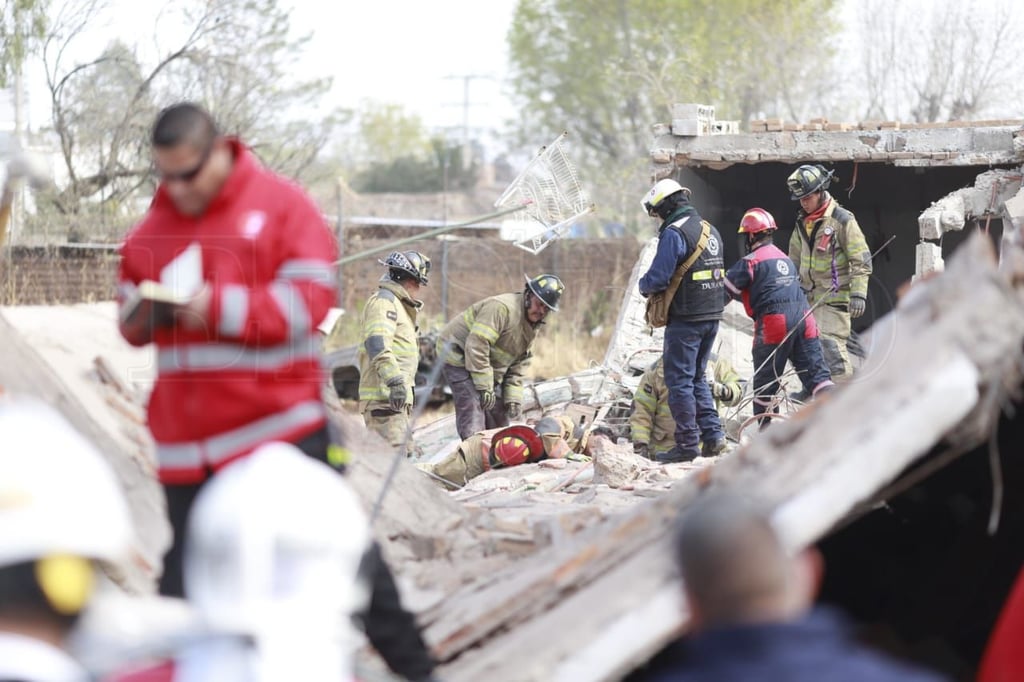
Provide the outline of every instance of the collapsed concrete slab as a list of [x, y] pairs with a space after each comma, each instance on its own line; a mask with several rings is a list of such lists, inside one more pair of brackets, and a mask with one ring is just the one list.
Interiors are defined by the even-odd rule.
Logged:
[[[987, 438], [999, 413], [1000, 398], [1021, 383], [1021, 347], [1024, 337], [1024, 252], [1018, 251], [998, 269], [990, 243], [978, 235], [955, 256], [946, 272], [915, 287], [875, 333], [884, 338], [855, 381], [791, 420], [771, 429], [717, 464], [683, 480], [667, 494], [614, 517], [468, 585], [423, 615], [428, 639], [446, 663], [443, 673], [448, 679], [567, 680], [618, 680], [668, 641], [688, 617], [668, 552], [670, 529], [678, 511], [706, 490], [729, 487], [760, 499], [775, 509], [775, 522], [793, 548], [812, 544], [894, 493], [902, 477], [914, 478], [914, 463], [929, 454], [930, 462], [951, 450], [960, 453]], [[993, 315], [999, 315], [1000, 325], [987, 324]], [[572, 637], [551, 637], [569, 631]]]
[[916, 167], [993, 165], [1019, 162], [1021, 151], [1015, 142], [1024, 120], [968, 121], [933, 124], [901, 123], [894, 125], [867, 122], [825, 129], [812, 125], [800, 130], [782, 130], [695, 136], [663, 123], [653, 126], [654, 138], [651, 151], [655, 177], [668, 177], [679, 166], [704, 167], [721, 170], [735, 164], [751, 164], [763, 162], [787, 163], [857, 161], [890, 163], [897, 166]]

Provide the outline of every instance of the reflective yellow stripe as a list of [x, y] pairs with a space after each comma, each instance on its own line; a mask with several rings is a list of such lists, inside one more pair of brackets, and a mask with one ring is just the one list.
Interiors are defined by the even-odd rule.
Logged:
[[716, 269], [701, 270], [692, 273], [692, 279], [696, 281], [715, 280], [724, 279], [724, 271], [716, 268]]
[[469, 334], [478, 336], [484, 339], [489, 343], [494, 343], [499, 337], [499, 332], [491, 327], [478, 322], [475, 322], [469, 330]]
[[632, 428], [632, 442], [649, 442], [650, 440], [651, 430], [649, 426], [633, 425]]
[[649, 412], [655, 412], [656, 404], [656, 398], [650, 393], [642, 390], [637, 392], [634, 398], [635, 401]]

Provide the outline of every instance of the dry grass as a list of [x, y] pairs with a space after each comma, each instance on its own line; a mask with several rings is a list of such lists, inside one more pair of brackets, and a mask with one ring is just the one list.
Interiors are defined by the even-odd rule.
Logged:
[[562, 376], [585, 369], [593, 364], [602, 362], [610, 339], [611, 329], [607, 327], [599, 333], [594, 335], [572, 328], [571, 324], [559, 324], [557, 320], [544, 329], [535, 341], [533, 350], [534, 356], [528, 372], [535, 381]]

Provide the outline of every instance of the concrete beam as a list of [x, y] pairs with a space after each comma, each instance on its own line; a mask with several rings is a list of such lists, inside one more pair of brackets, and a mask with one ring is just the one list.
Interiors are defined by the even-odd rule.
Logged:
[[752, 164], [764, 161], [778, 161], [786, 163], [819, 162], [823, 160], [851, 160], [890, 163], [902, 166], [949, 166], [1018, 164], [1024, 162], [1024, 121], [992, 121], [993, 125], [982, 126], [967, 124], [929, 128], [893, 127], [897, 122], [885, 122], [869, 130], [843, 130], [846, 126], [840, 125], [838, 130], [781, 130], [783, 122], [769, 119], [766, 123], [769, 130], [779, 128], [779, 132], [754, 132], [733, 134], [678, 136], [664, 126], [656, 126], [650, 154], [656, 158], [673, 157], [680, 166], [700, 167], [710, 160]]

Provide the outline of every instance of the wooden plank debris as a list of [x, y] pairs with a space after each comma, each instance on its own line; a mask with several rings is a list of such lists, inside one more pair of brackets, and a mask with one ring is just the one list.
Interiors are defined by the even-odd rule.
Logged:
[[[447, 662], [441, 674], [452, 680], [618, 679], [662, 645], [684, 621], [685, 611], [678, 607], [678, 587], [665, 552], [668, 531], [677, 512], [705, 488], [738, 487], [776, 508], [776, 521], [795, 547], [813, 542], [859, 508], [940, 442], [981, 442], [999, 409], [988, 394], [1020, 383], [1020, 358], [1024, 332], [1023, 272], [999, 272], [988, 240], [978, 235], [960, 247], [944, 273], [915, 286], [891, 314], [876, 324], [873, 354], [855, 382], [766, 432], [701, 475], [684, 478], [670, 492], [582, 531], [560, 546], [554, 545], [460, 589], [440, 607], [423, 614], [428, 639]], [[582, 643], [607, 641], [606, 632], [616, 632], [616, 647], [578, 646]], [[632, 614], [640, 605], [647, 605], [643, 620]], [[551, 637], [552, 632], [569, 632], [573, 637]], [[1024, 261], [1020, 256], [1004, 260], [1012, 265]], [[998, 315], [999, 326], [987, 321]], [[528, 650], [529, 656], [510, 655]]]

